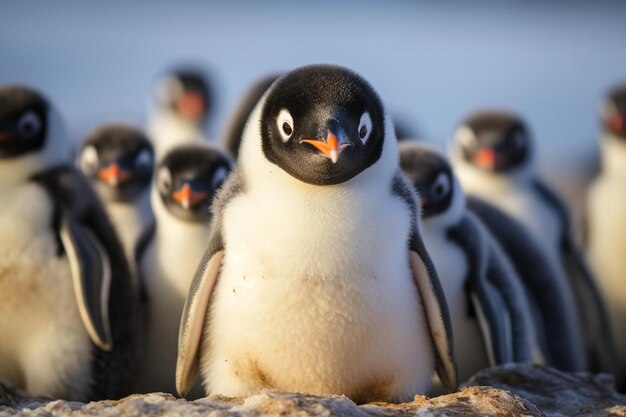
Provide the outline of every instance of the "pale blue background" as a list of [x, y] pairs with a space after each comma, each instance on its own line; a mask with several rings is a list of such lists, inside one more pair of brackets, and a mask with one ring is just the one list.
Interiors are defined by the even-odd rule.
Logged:
[[95, 124], [113, 119], [143, 123], [148, 93], [157, 72], [181, 59], [205, 62], [219, 86], [218, 108], [208, 132], [213, 136], [219, 135], [227, 114], [246, 85], [267, 72], [282, 71], [307, 63], [326, 62], [344, 64], [367, 76], [394, 113], [423, 137], [443, 145], [460, 119], [478, 105], [502, 105], [520, 112], [527, 119], [539, 143], [541, 168], [571, 199], [579, 192], [593, 165], [598, 130], [597, 110], [600, 97], [609, 86], [626, 79], [626, 2], [458, 2], [336, 1], [326, 0], [302, 3], [292, 1], [248, 2], [81, 2], [7, 1], [0, 3], [0, 83], [19, 81], [39, 86], [58, 104], [76, 138]]

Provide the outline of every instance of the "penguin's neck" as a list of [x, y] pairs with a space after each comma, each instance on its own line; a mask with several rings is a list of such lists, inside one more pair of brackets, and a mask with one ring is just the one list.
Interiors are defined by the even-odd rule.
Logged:
[[621, 177], [626, 176], [626, 140], [617, 138], [610, 134], [605, 133], [601, 139], [601, 162], [604, 175], [615, 176], [619, 176]]
[[461, 181], [463, 188], [472, 193], [488, 190], [492, 192], [495, 190], [508, 190], [512, 188], [525, 187], [530, 183], [533, 177], [533, 165], [530, 161], [523, 166], [511, 171], [504, 173], [496, 173], [482, 170], [457, 157], [453, 162], [454, 168], [457, 175]]

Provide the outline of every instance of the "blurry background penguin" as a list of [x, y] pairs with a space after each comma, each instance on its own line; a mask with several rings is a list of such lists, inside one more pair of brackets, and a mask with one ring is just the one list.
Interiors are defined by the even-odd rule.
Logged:
[[467, 199], [467, 208], [480, 218], [508, 256], [526, 290], [540, 337], [539, 341], [543, 352], [546, 352], [546, 361], [548, 365], [566, 371], [578, 371], [585, 369], [586, 357], [579, 326], [568, 315], [569, 309], [563, 307], [571, 304], [571, 292], [562, 293], [562, 279], [559, 271], [555, 270], [553, 263], [524, 225], [497, 207], [478, 197], [469, 195]]
[[[158, 164], [152, 188], [151, 199], [157, 225], [143, 237], [137, 253], [140, 276], [147, 291], [149, 310], [149, 328], [146, 353], [142, 359], [138, 387], [140, 392], [162, 391], [175, 394], [175, 373], [178, 333], [182, 311], [189, 287], [208, 242], [211, 216], [210, 208], [214, 195], [232, 169], [231, 159], [220, 151], [208, 145], [195, 144], [179, 146], [170, 150]], [[192, 395], [199, 396], [202, 391], [198, 391]]]
[[154, 163], [153, 147], [147, 137], [139, 130], [131, 126], [118, 124], [110, 124], [98, 128], [91, 132], [82, 144], [79, 151], [77, 163], [81, 170], [89, 179], [102, 200], [123, 244], [129, 260], [134, 268], [136, 246], [140, 238], [154, 221], [150, 203], [150, 187]]
[[610, 371], [615, 359], [606, 311], [595, 283], [573, 238], [567, 209], [558, 196], [544, 183], [535, 176], [535, 151], [528, 129], [518, 117], [510, 113], [494, 110], [477, 112], [465, 119], [457, 130], [453, 139], [452, 160], [454, 167], [465, 190], [490, 202], [508, 213], [523, 224], [535, 238], [537, 244], [547, 254], [559, 276], [563, 294], [571, 293], [569, 302], [563, 306], [574, 325], [579, 324], [579, 339], [587, 352], [589, 369]]
[[600, 139], [601, 159], [601, 173], [589, 189], [586, 220], [587, 251], [591, 265], [596, 275], [602, 294], [607, 301], [620, 363], [619, 379], [623, 390], [626, 377], [626, 305], [626, 84], [611, 91], [604, 100], [601, 109], [602, 134]]
[[455, 351], [460, 381], [464, 381], [483, 368], [513, 362], [542, 362], [544, 354], [540, 350], [537, 332], [525, 291], [512, 265], [500, 247], [479, 219], [466, 209], [464, 194], [446, 158], [430, 146], [414, 141], [402, 141], [399, 146], [401, 168], [420, 196], [425, 244], [431, 254], [449, 304], [455, 345]]
[[3, 272], [0, 287], [0, 377], [30, 393], [82, 401], [117, 398], [129, 393], [137, 362], [137, 338], [141, 335], [138, 285], [133, 279], [121, 245], [100, 202], [84, 176], [72, 167], [68, 139], [61, 119], [49, 101], [30, 88], [19, 86], [0, 87], [0, 268]]
[[261, 78], [246, 90], [233, 111], [228, 122], [222, 137], [222, 145], [236, 161], [239, 153], [239, 148], [246, 123], [252, 111], [265, 92], [281, 74], [272, 74]]
[[188, 143], [197, 143], [206, 140], [205, 128], [213, 109], [214, 93], [207, 73], [198, 66], [181, 66], [165, 73], [157, 80], [150, 105], [147, 130], [148, 134], [154, 145], [155, 152], [158, 160], [170, 149], [177, 145]]

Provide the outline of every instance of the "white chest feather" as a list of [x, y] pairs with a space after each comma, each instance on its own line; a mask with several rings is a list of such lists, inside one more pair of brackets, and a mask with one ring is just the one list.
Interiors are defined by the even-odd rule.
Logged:
[[401, 200], [390, 196], [388, 189], [376, 190], [360, 184], [319, 187], [303, 185], [293, 190], [280, 181], [264, 190], [250, 190], [231, 201], [224, 213], [224, 235], [226, 253], [222, 271], [214, 293], [207, 332], [202, 349], [202, 367], [206, 386], [211, 392], [229, 395], [271, 387], [278, 389], [282, 387], [310, 392], [342, 392], [357, 398], [374, 383], [391, 396], [404, 398], [425, 388], [429, 380], [432, 357], [416, 289], [409, 267], [407, 246], [410, 218], [408, 209]]
[[0, 240], [0, 341], [0, 379], [4, 378], [34, 394], [61, 395], [80, 398], [88, 387], [91, 344], [80, 319], [74, 296], [69, 267], [66, 258], [57, 256], [57, 242], [51, 227], [52, 207], [45, 191], [37, 185], [29, 184], [13, 188], [4, 188], [0, 196], [0, 229], [2, 233]]
[[149, 297], [150, 320], [147, 351], [143, 358], [139, 380], [138, 389], [142, 392], [161, 391], [175, 394], [174, 378], [176, 361], [179, 324], [189, 286], [208, 243], [209, 233], [207, 224], [185, 222], [173, 217], [166, 212], [164, 206], [160, 205], [154, 210], [157, 217], [157, 227], [155, 235], [148, 247], [140, 263], [141, 275]]
[[431, 225], [429, 221], [424, 220], [424, 239], [426, 247], [434, 263], [448, 304], [454, 337], [454, 351], [457, 362], [460, 381], [464, 381], [481, 369], [488, 366], [488, 357], [476, 316], [470, 315], [470, 311], [466, 287], [469, 270], [468, 259], [462, 248], [448, 238], [445, 229], [436, 225]]
[[132, 202], [106, 202], [106, 209], [120, 239], [127, 255], [128, 259], [132, 262], [134, 259], [134, 250], [139, 239], [148, 226], [153, 222], [153, 215], [150, 206], [150, 195], [149, 191], [145, 191]]
[[592, 186], [590, 190], [587, 203], [588, 215], [588, 244], [587, 253], [598, 283], [608, 305], [614, 330], [614, 334], [622, 360], [626, 363], [626, 270], [626, 212], [626, 174], [615, 175], [602, 175]]

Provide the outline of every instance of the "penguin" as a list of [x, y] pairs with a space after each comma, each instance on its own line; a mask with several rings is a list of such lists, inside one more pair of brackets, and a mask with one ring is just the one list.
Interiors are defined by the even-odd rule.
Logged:
[[465, 119], [456, 130], [453, 140], [451, 160], [463, 187], [468, 193], [484, 199], [506, 212], [526, 227], [540, 248], [548, 257], [559, 277], [561, 294], [565, 295], [563, 308], [572, 321], [572, 328], [578, 325], [577, 345], [572, 348], [584, 350], [579, 356], [580, 370], [604, 371], [610, 369], [614, 359], [612, 342], [607, 340], [610, 336], [607, 314], [597, 287], [578, 246], [574, 241], [570, 227], [569, 214], [565, 205], [552, 189], [535, 175], [535, 150], [529, 130], [523, 121], [515, 114], [499, 110], [476, 112]]
[[196, 268], [202, 257], [209, 240], [210, 205], [216, 192], [232, 169], [232, 162], [226, 154], [208, 145], [188, 144], [171, 149], [158, 164], [151, 194], [151, 200], [157, 225], [142, 237], [136, 256], [141, 278], [145, 286], [149, 313], [147, 351], [141, 362], [138, 385], [138, 392], [160, 391], [175, 394], [175, 373], [179, 324], [186, 297]]
[[253, 85], [248, 88], [233, 112], [222, 137], [223, 148], [227, 150], [234, 159], [238, 157], [241, 140], [245, 125], [252, 111], [265, 92], [271, 85], [282, 74], [271, 74], [256, 81]]
[[404, 141], [399, 144], [400, 162], [401, 169], [420, 197], [423, 220], [423, 239], [438, 272], [445, 296], [449, 303], [452, 328], [455, 339], [455, 351], [460, 381], [465, 381], [481, 369], [513, 362], [542, 363], [544, 354], [540, 350], [533, 315], [523, 286], [514, 268], [497, 242], [478, 218], [466, 209], [465, 196], [446, 158], [432, 147], [415, 141]]
[[586, 230], [587, 234], [586, 249], [590, 264], [597, 278], [601, 292], [606, 302], [612, 325], [612, 330], [619, 355], [614, 369], [619, 369], [615, 372], [622, 390], [626, 388], [626, 311], [623, 306], [626, 305], [626, 286], [624, 282], [624, 274], [626, 270], [626, 263], [624, 256], [626, 249], [626, 214], [626, 192], [623, 185], [626, 180], [626, 86], [619, 86], [610, 91], [602, 102], [600, 118], [602, 128], [600, 141], [601, 159], [601, 171], [588, 190], [586, 205]]
[[561, 292], [559, 275], [549, 257], [544, 253], [530, 233], [521, 223], [497, 207], [480, 198], [471, 195], [466, 197], [467, 209], [480, 219], [507, 255], [525, 288], [533, 313], [535, 326], [539, 336], [539, 342], [545, 356], [546, 364], [561, 370], [571, 372], [583, 369], [585, 357], [582, 347], [582, 341], [578, 338], [580, 334], [578, 326], [568, 317], [567, 312], [562, 306], [568, 303], [568, 293]]
[[128, 258], [134, 266], [135, 250], [141, 236], [151, 227], [154, 220], [150, 204], [150, 186], [154, 163], [153, 149], [149, 140], [143, 132], [131, 126], [122, 124], [109, 124], [97, 128], [87, 135], [78, 152], [77, 165], [88, 178], [104, 204], [110, 218], [125, 249]]
[[294, 69], [277, 80], [258, 103], [244, 131], [237, 168], [231, 174], [215, 199], [209, 244], [193, 280], [181, 320], [176, 380], [178, 393], [183, 397], [200, 371], [206, 393], [240, 397], [265, 389], [345, 395], [359, 404], [372, 401], [406, 401], [428, 389], [435, 368], [445, 387], [455, 389], [457, 378], [448, 308], [438, 278], [421, 236], [418, 197], [399, 171], [397, 147], [393, 126], [376, 91], [363, 78], [345, 67], [317, 64]]
[[30, 394], [83, 401], [114, 399], [129, 394], [136, 368], [141, 321], [138, 285], [133, 278], [122, 247], [95, 192], [90, 187], [88, 181], [71, 163], [69, 140], [59, 114], [49, 100], [32, 88], [19, 85], [7, 85], [0, 88], [0, 266], [0, 377]]
[[171, 148], [180, 144], [202, 142], [206, 140], [204, 131], [207, 120], [212, 110], [213, 93], [207, 77], [202, 70], [191, 67], [185, 67], [172, 70], [165, 73], [157, 82], [151, 105], [147, 129], [148, 135], [153, 142], [158, 160]]

